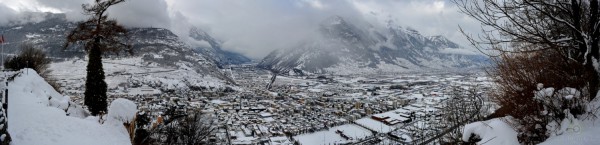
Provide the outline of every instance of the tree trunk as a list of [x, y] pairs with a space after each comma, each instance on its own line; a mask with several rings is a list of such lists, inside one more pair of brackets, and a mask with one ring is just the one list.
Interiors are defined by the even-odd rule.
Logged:
[[[600, 12], [598, 5], [598, 0], [591, 0], [590, 3], [590, 19], [588, 27], [589, 31], [591, 31], [591, 42], [590, 40], [591, 46], [591, 56], [597, 60], [590, 60], [599, 63], [597, 59], [600, 59], [599, 48], [600, 38], [600, 32], [599, 28], [596, 27], [600, 22], [598, 22], [598, 16]], [[595, 68], [592, 64], [591, 67], [591, 72], [594, 72], [592, 79], [590, 82], [589, 91], [590, 89], [590, 101], [594, 99], [596, 97], [600, 81], [599, 79], [600, 79], [599, 73], [596, 69], [600, 69], [600, 68]]]
[[89, 53], [89, 61], [87, 67], [87, 77], [85, 87], [86, 85], [84, 103], [88, 108], [91, 114], [95, 116], [101, 114], [106, 113], [107, 109], [107, 95], [106, 97], [107, 85], [104, 79], [104, 73], [102, 63], [102, 52], [99, 45], [100, 39], [95, 37], [92, 48]]
[[589, 72], [594, 74], [591, 74], [591, 79], [590, 77], [588, 89], [590, 98], [589, 99], [590, 101], [594, 99], [596, 96], [598, 92], [598, 88], [600, 84], [600, 76], [598, 76], [598, 74], [595, 70], [591, 64], [590, 66], [592, 67], [587, 67], [588, 71]]

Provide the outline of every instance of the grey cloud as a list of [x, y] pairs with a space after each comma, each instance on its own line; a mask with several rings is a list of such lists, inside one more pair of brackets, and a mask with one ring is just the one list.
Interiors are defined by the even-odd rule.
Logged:
[[169, 14], [167, 4], [164, 0], [126, 0], [124, 3], [116, 5], [110, 8], [108, 12], [109, 16], [118, 20], [118, 22], [126, 26], [133, 27], [149, 27], [170, 28], [171, 23], [170, 22]]
[[[437, 0], [303, 0], [260, 0], [256, 1], [240, 0], [127, 0], [126, 2], [110, 9], [109, 15], [128, 27], [154, 27], [169, 28], [176, 34], [185, 40], [189, 40], [188, 36], [189, 28], [193, 26], [200, 28], [223, 42], [224, 49], [240, 53], [255, 59], [259, 59], [274, 50], [290, 47], [303, 40], [311, 39], [320, 22], [333, 15], [339, 15], [357, 25], [367, 25], [372, 24], [376, 27], [383, 27], [385, 19], [392, 19], [399, 24], [405, 27], [411, 27], [421, 32], [425, 35], [443, 35], [465, 47], [469, 46], [466, 40], [458, 30], [458, 25], [463, 26], [469, 33], [478, 34], [480, 26], [478, 23], [458, 12], [456, 7], [447, 1]], [[25, 9], [51, 8], [60, 10], [67, 14], [68, 19], [74, 21], [83, 20], [87, 17], [81, 14], [81, 4], [93, 2], [91, 0], [25, 0], [33, 4], [40, 5]], [[23, 12], [17, 12], [5, 6], [12, 0], [0, 0], [0, 26]]]
[[[183, 15], [188, 18], [191, 23], [214, 35], [216, 37], [224, 42], [224, 49], [242, 53], [252, 58], [259, 59], [263, 57], [273, 50], [285, 48], [289, 47], [294, 44], [311, 37], [319, 23], [326, 18], [334, 15], [338, 15], [350, 18], [356, 18], [359, 13], [350, 3], [340, 0], [318, 1], [265, 0], [257, 1], [215, 0], [196, 1], [194, 0], [173, 0], [169, 2], [170, 4], [170, 9], [178, 11]], [[319, 6], [314, 5], [314, 2], [318, 2]]]
[[[170, 21], [167, 3], [163, 0], [126, 0], [124, 3], [111, 7], [108, 12], [110, 17], [118, 20], [120, 23], [130, 27], [153, 27], [170, 28]], [[78, 21], [85, 20], [88, 16], [83, 15], [81, 8], [82, 4], [89, 4], [93, 2], [93, 0], [27, 0], [28, 5], [24, 5], [22, 2], [9, 4], [8, 0], [0, 0], [0, 5], [4, 6], [12, 4], [21, 9], [40, 12], [44, 9], [54, 9], [67, 14], [67, 19], [73, 21]], [[19, 13], [14, 13], [13, 17], [18, 14]]]
[[387, 0], [355, 1], [355, 5], [365, 13], [374, 13], [379, 15], [382, 17], [392, 18], [397, 23], [404, 26], [413, 28], [425, 35], [442, 35], [464, 47], [469, 49], [473, 49], [463, 35], [459, 30], [459, 24], [467, 33], [474, 34], [478, 34], [481, 27], [481, 25], [473, 19], [459, 12], [457, 7], [452, 3], [446, 0], [405, 0], [403, 1]]
[[0, 25], [7, 25], [9, 22], [10, 21], [14, 19], [17, 13], [17, 12], [8, 7], [4, 5], [0, 5]]

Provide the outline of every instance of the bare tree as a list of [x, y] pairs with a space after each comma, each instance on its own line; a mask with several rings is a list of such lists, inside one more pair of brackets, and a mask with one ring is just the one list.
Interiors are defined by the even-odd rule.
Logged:
[[209, 115], [205, 114], [198, 113], [190, 115], [183, 116], [183, 117], [177, 113], [169, 115], [164, 115], [173, 119], [166, 120], [163, 124], [159, 125], [156, 129], [152, 130], [154, 139], [158, 144], [176, 144], [193, 145], [208, 144], [208, 138], [214, 134], [217, 129], [215, 120]]
[[84, 102], [90, 111], [92, 115], [97, 115], [105, 113], [107, 110], [107, 103], [106, 98], [107, 85], [104, 80], [105, 76], [102, 64], [102, 56], [104, 52], [117, 52], [126, 51], [131, 52], [130, 46], [124, 43], [123, 43], [127, 37], [127, 30], [116, 22], [118, 21], [108, 19], [106, 12], [111, 6], [124, 2], [124, 0], [95, 0], [94, 5], [84, 4], [82, 6], [84, 13], [90, 17], [89, 19], [79, 24], [76, 29], [71, 32], [67, 37], [65, 48], [76, 42], [85, 42], [85, 49], [88, 53], [89, 57], [89, 61], [87, 67], [86, 85]]
[[[454, 87], [448, 99], [443, 102], [440, 119], [432, 119], [425, 128], [421, 128], [416, 132], [425, 132], [425, 135], [421, 135], [423, 138], [415, 139], [413, 143], [420, 144], [428, 144], [436, 142], [440, 144], [467, 144], [462, 141], [462, 132], [464, 125], [471, 122], [484, 120], [488, 115], [487, 111], [490, 106], [484, 102], [479, 89], [482, 88], [478, 86], [468, 89], [466, 89], [458, 87]], [[431, 130], [428, 134], [426, 130]], [[438, 128], [436, 129], [430, 129], [432, 128]]]
[[31, 68], [38, 72], [41, 76], [46, 77], [49, 72], [50, 74], [50, 70], [48, 70], [49, 65], [51, 61], [47, 56], [42, 50], [36, 48], [32, 43], [27, 42], [20, 45], [21, 53], [16, 56], [8, 57], [4, 62], [4, 66], [9, 69], [18, 70], [25, 68]]
[[[476, 37], [468, 35], [460, 28], [472, 44], [483, 52], [493, 56], [496, 66], [488, 72], [495, 80], [497, 87], [490, 95], [500, 107], [491, 117], [499, 117], [507, 115], [513, 116], [518, 124], [513, 126], [519, 130], [519, 141], [529, 143], [536, 143], [544, 140], [549, 136], [545, 126], [550, 122], [564, 120], [566, 113], [562, 110], [569, 109], [569, 113], [578, 115], [585, 113], [585, 103], [595, 98], [598, 91], [600, 79], [599, 57], [600, 23], [600, 13], [598, 0], [457, 0], [453, 0], [458, 6], [461, 12], [481, 22], [483, 34]], [[538, 99], [534, 92], [539, 90], [537, 83], [542, 83], [546, 87], [552, 87], [557, 90], [570, 87], [580, 90], [579, 94], [582, 98], [575, 101], [566, 100], [559, 96]]]
[[550, 1], [546, 0], [453, 0], [458, 6], [461, 12], [479, 21], [483, 25], [482, 30], [483, 34], [476, 37], [465, 34], [475, 47], [491, 55], [496, 55], [506, 53], [523, 53], [550, 50], [555, 50], [561, 58], [554, 61], [563, 61], [579, 63], [584, 66], [586, 73], [593, 74], [589, 80], [588, 91], [591, 95], [589, 99], [594, 99], [599, 87], [600, 79], [598, 65], [593, 65], [600, 63], [600, 54], [599, 50], [600, 34], [600, 13], [598, 0], [554, 0]]

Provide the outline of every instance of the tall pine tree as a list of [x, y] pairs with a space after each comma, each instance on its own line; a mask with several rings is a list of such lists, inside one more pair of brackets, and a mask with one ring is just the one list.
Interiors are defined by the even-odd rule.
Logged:
[[125, 1], [123, 0], [95, 0], [94, 5], [84, 4], [82, 6], [84, 13], [90, 17], [89, 19], [80, 23], [67, 37], [65, 48], [77, 42], [84, 42], [84, 47], [88, 54], [89, 61], [87, 67], [87, 76], [85, 86], [85, 94], [84, 103], [88, 108], [92, 115], [100, 115], [106, 113], [107, 109], [107, 97], [106, 93], [107, 89], [107, 85], [104, 80], [105, 76], [102, 64], [102, 57], [103, 53], [108, 52], [118, 53], [121, 52], [131, 52], [131, 47], [123, 42], [127, 37], [127, 31], [124, 27], [120, 25], [114, 20], [109, 20], [106, 11], [111, 6]]

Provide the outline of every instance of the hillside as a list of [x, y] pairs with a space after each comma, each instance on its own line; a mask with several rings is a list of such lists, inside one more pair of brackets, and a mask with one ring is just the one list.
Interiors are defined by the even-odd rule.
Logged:
[[386, 28], [378, 28], [371, 26], [359, 26], [338, 16], [334, 16], [325, 20], [320, 24], [317, 35], [312, 39], [307, 41], [283, 50], [277, 50], [271, 53], [260, 62], [259, 67], [282, 72], [287, 72], [293, 69], [297, 69], [313, 73], [329, 73], [340, 74], [370, 72], [394, 72], [424, 70], [453, 70], [478, 68], [486, 64], [487, 58], [474, 52], [465, 50], [455, 43], [442, 36], [435, 36], [427, 37], [412, 29], [405, 29], [391, 23]]
[[[125, 52], [118, 54], [104, 54], [105, 60], [121, 60], [125, 61], [123, 67], [134, 65], [138, 65], [136, 73], [148, 73], [153, 74], [146, 68], [152, 68], [164, 71], [168, 70], [171, 73], [166, 73], [165, 76], [175, 76], [194, 75], [187, 80], [181, 77], [167, 79], [175, 82], [187, 81], [192, 83], [184, 83], [178, 87], [187, 88], [199, 83], [193, 83], [204, 80], [216, 80], [212, 82], [219, 84], [233, 84], [234, 82], [220, 70], [220, 66], [232, 63], [242, 63], [247, 61], [247, 58], [237, 54], [221, 50], [219, 42], [206, 33], [198, 29], [192, 29], [189, 34], [198, 40], [208, 40], [215, 47], [201, 47], [197, 45], [179, 37], [169, 30], [161, 28], [129, 28], [128, 34], [130, 38], [126, 41], [131, 44], [133, 50], [131, 54]], [[65, 14], [41, 13], [32, 13], [32, 15], [36, 15], [43, 18], [40, 22], [21, 23], [0, 27], [0, 31], [4, 31], [4, 36], [7, 42], [4, 47], [4, 57], [13, 55], [19, 51], [19, 46], [23, 43], [30, 43], [46, 52], [57, 63], [52, 67], [58, 71], [51, 75], [66, 75], [59, 72], [65, 68], [69, 68], [78, 73], [77, 69], [85, 67], [86, 63], [74, 63], [86, 59], [86, 54], [79, 44], [68, 48], [63, 48], [65, 41], [66, 35], [75, 27], [75, 23], [67, 21]], [[82, 79], [85, 77], [71, 77], [79, 75], [76, 72], [63, 79]], [[209, 85], [199, 87], [213, 87], [222, 85]]]
[[11, 144], [20, 145], [45, 145], [50, 144], [73, 145], [77, 144], [96, 145], [104, 145], [109, 144], [122, 145], [131, 144], [128, 134], [122, 123], [115, 120], [108, 119], [102, 124], [98, 123], [98, 118], [92, 117], [87, 117], [84, 109], [71, 101], [69, 96], [63, 96], [56, 91], [41, 77], [33, 69], [24, 69], [17, 72], [8, 72], [8, 76], [16, 75], [13, 80], [8, 83], [8, 95], [9, 105], [7, 110], [8, 122], [8, 131], [13, 139]]

